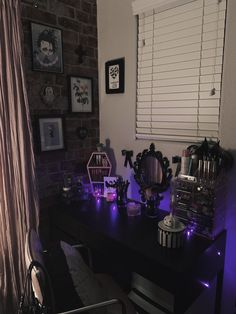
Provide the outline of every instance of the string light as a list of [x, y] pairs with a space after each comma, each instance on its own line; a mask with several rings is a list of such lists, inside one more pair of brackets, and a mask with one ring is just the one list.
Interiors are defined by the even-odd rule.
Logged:
[[210, 286], [209, 282], [207, 282], [201, 281], [201, 283], [204, 287], [209, 288], [210, 288]]

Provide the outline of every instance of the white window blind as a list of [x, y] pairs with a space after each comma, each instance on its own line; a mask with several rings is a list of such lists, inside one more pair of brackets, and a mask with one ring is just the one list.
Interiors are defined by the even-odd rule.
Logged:
[[223, 56], [226, 0], [202, 0], [188, 1], [184, 4], [176, 5], [176, 0], [174, 7], [166, 9], [159, 7], [143, 13], [138, 14], [138, 68], [136, 122], [136, 137], [140, 138], [174, 140], [191, 142], [201, 140], [205, 137], [217, 140], [219, 133], [220, 101], [221, 91], [221, 80]]

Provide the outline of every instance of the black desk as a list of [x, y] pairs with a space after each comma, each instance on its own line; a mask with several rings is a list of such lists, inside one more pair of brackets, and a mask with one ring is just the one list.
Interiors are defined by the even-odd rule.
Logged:
[[147, 218], [143, 215], [135, 217], [129, 217], [118, 210], [115, 204], [108, 203], [103, 199], [98, 200], [92, 199], [93, 200], [76, 202], [66, 205], [60, 204], [55, 207], [53, 213], [53, 225], [62, 230], [76, 241], [82, 241], [92, 248], [100, 252], [103, 256], [111, 261], [119, 261], [125, 264], [130, 271], [135, 272], [150, 280], [169, 292], [174, 295], [174, 313], [183, 313], [188, 308], [204, 289], [207, 289], [203, 283], [207, 283], [213, 280], [217, 275], [217, 284], [215, 308], [215, 313], [220, 313], [220, 307], [225, 250], [226, 233], [223, 232], [213, 241], [195, 236], [187, 239], [183, 248], [170, 250], [162, 247], [157, 243], [157, 222], [165, 216], [166, 212], [160, 211], [159, 217], [154, 219]]

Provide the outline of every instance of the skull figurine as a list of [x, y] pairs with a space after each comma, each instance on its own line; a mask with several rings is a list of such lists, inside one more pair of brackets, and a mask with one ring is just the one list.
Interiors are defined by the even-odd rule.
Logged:
[[166, 216], [164, 219], [164, 225], [170, 228], [175, 228], [175, 219], [172, 214], [171, 212], [170, 215]]

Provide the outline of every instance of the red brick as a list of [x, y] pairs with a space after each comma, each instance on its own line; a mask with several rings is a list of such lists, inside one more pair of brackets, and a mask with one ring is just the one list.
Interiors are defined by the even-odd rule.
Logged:
[[75, 9], [70, 7], [64, 7], [63, 11], [63, 15], [66, 17], [73, 18], [75, 18]]
[[82, 10], [87, 13], [90, 14], [91, 14], [92, 11], [92, 7], [90, 3], [89, 3], [84, 0], [83, 2], [82, 0], [81, 6]]
[[98, 66], [98, 60], [95, 58], [89, 58], [89, 65], [93, 68], [97, 68]]
[[68, 18], [64, 17], [59, 17], [58, 20], [58, 24], [64, 28], [71, 30], [73, 30], [77, 32], [80, 32], [81, 28], [81, 26], [78, 22]]
[[67, 77], [66, 77], [63, 75], [56, 75], [56, 84], [59, 85], [66, 86], [67, 84]]
[[34, 8], [35, 7], [24, 6], [22, 12], [22, 16], [26, 18], [30, 18], [32, 20], [38, 21], [39, 23], [56, 25], [57, 20], [56, 15], [51, 13]]
[[90, 14], [88, 23], [92, 24], [93, 25], [97, 25], [97, 15], [91, 15]]
[[66, 5], [68, 5], [76, 8], [80, 8], [81, 4], [81, 0], [58, 0], [58, 2], [60, 2]]
[[63, 31], [63, 42], [74, 43], [74, 44], [77, 43], [78, 39], [78, 33], [74, 31], [64, 30]]
[[38, 1], [38, 5], [37, 8], [34, 7], [34, 3], [33, 0], [23, 0], [21, 1], [22, 3], [22, 8], [25, 4], [28, 5], [29, 5], [35, 8], [35, 9], [42, 9], [46, 10], [47, 6], [47, 0], [44, 0]]
[[88, 46], [96, 48], [97, 46], [97, 38], [96, 37], [88, 36]]
[[87, 23], [88, 23], [89, 19], [89, 15], [86, 13], [80, 10], [77, 10], [76, 14], [77, 18], [80, 22]]

